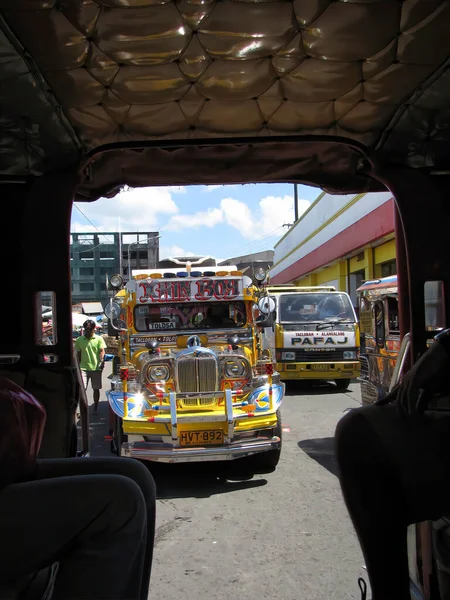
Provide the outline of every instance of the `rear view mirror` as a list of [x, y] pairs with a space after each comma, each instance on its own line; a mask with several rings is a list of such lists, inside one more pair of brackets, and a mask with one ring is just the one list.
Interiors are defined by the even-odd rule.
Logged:
[[258, 308], [263, 315], [267, 315], [271, 313], [275, 310], [275, 302], [272, 298], [268, 297], [264, 297], [259, 300], [258, 304]]
[[262, 327], [269, 327], [273, 326], [275, 317], [274, 313], [269, 313], [271, 314], [263, 314], [257, 317], [255, 321], [258, 326]]

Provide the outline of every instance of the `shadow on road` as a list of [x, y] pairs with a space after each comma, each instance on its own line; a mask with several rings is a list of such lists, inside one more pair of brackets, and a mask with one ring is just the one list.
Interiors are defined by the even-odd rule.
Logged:
[[337, 394], [341, 393], [348, 394], [353, 394], [354, 392], [351, 388], [344, 390], [338, 389], [335, 383], [326, 381], [317, 381], [317, 382], [305, 380], [298, 381], [286, 381], [286, 396], [309, 395], [307, 396]]
[[[215, 495], [233, 492], [244, 489], [257, 488], [267, 484], [267, 479], [256, 477], [254, 473], [247, 473], [244, 466], [235, 461], [183, 464], [161, 464], [144, 461], [155, 479], [158, 499], [185, 498], [193, 497], [198, 498], [205, 498]], [[89, 409], [90, 456], [112, 456], [110, 440], [105, 439], [109, 432], [109, 404], [105, 401], [100, 401], [98, 412], [94, 412], [92, 404]], [[80, 435], [80, 423], [78, 422], [79, 437]]]
[[256, 478], [252, 475], [233, 475], [233, 463], [224, 465], [200, 463], [187, 465], [183, 464], [166, 464], [146, 463], [155, 480], [158, 499], [195, 498], [207, 498], [215, 495], [229, 493], [251, 488], [257, 488], [267, 485], [267, 480], [263, 478]]
[[323, 467], [336, 476], [338, 475], [338, 468], [334, 453], [334, 437], [328, 437], [326, 438], [319, 438], [303, 440], [299, 441], [298, 444], [299, 448]]

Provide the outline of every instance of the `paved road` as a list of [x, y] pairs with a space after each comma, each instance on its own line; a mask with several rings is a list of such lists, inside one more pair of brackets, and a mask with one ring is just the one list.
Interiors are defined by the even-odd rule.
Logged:
[[[155, 554], [149, 599], [168, 600], [189, 598], [201, 600], [275, 600], [348, 600], [360, 597], [356, 579], [365, 574], [362, 555], [341, 497], [332, 450], [332, 437], [336, 423], [344, 410], [359, 403], [359, 385], [354, 383], [346, 394], [337, 392], [332, 384], [310, 387], [289, 386], [282, 411], [284, 433], [282, 457], [275, 473], [239, 480], [223, 479], [216, 466], [172, 465], [152, 467], [158, 490], [157, 524]], [[107, 432], [107, 402], [102, 401], [97, 415], [91, 413], [92, 455], [109, 455], [109, 444], [102, 439]]]

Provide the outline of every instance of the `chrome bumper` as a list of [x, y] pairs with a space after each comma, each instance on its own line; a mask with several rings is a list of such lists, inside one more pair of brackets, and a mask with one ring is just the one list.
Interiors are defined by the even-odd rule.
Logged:
[[145, 460], [168, 463], [178, 463], [210, 461], [223, 461], [232, 460], [271, 450], [279, 449], [281, 445], [280, 437], [274, 435], [271, 439], [249, 442], [238, 442], [226, 445], [205, 447], [168, 447], [167, 445], [158, 448], [158, 446], [149, 442], [126, 442], [121, 445], [121, 456], [130, 457], [141, 460]]

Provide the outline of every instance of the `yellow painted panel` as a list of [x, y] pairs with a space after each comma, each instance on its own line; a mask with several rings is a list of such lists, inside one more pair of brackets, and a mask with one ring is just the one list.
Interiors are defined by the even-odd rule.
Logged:
[[313, 273], [294, 281], [294, 284], [298, 286], [316, 286], [317, 284], [317, 274]]
[[358, 260], [356, 255], [355, 257], [350, 258], [349, 265], [349, 269], [350, 273], [352, 273], [365, 269], [367, 266], [367, 259], [366, 255], [365, 255], [363, 260]]
[[325, 268], [321, 270], [317, 275], [317, 286], [322, 284], [339, 278], [339, 263], [336, 263]]
[[388, 241], [381, 245], [376, 247], [374, 250], [375, 260], [375, 265], [380, 265], [383, 263], [394, 260], [396, 257], [396, 250], [395, 239]]
[[370, 280], [374, 278], [373, 259], [373, 249], [369, 247], [370, 248], [365, 248], [364, 252], [366, 264], [365, 273], [365, 278], [366, 280]]

